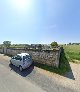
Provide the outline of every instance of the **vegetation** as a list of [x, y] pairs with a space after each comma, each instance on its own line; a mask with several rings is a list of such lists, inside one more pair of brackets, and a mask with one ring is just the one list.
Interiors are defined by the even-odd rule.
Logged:
[[4, 47], [3, 46], [3, 44], [0, 44], [0, 48]]
[[5, 47], [9, 48], [11, 44], [11, 41], [4, 41], [3, 44]]
[[71, 42], [67, 45], [80, 45], [80, 43], [71, 43]]
[[[65, 52], [66, 58], [67, 56], [68, 61], [76, 62], [79, 63], [80, 61], [80, 45], [66, 45], [68, 46], [63, 46]], [[78, 61], [79, 62], [76, 61], [77, 59]]]
[[51, 47], [53, 48], [57, 46], [58, 46], [57, 41], [56, 43], [55, 41], [51, 43]]
[[14, 48], [27, 48], [27, 44], [13, 44], [9, 47]]

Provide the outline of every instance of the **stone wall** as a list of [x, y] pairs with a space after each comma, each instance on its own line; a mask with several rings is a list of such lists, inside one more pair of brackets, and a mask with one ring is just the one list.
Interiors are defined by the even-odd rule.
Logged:
[[26, 50], [22, 49], [8, 49], [6, 50], [5, 48], [3, 49], [0, 48], [0, 52], [6, 54], [11, 55], [15, 55], [21, 53], [29, 53], [32, 57], [34, 61], [42, 64], [46, 64], [46, 65], [58, 67], [59, 65], [59, 61], [61, 49], [59, 48], [53, 50], [39, 51]]

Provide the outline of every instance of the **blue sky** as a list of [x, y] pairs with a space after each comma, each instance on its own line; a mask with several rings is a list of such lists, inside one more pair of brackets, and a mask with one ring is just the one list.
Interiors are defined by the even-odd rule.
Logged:
[[80, 42], [80, 0], [19, 0], [0, 0], [0, 43], [1, 43], [6, 40], [10, 40], [13, 43], [26, 43], [31, 44], [36, 43], [34, 44], [39, 43], [48, 44], [52, 42], [53, 41], [57, 41], [59, 43], [77, 42]]

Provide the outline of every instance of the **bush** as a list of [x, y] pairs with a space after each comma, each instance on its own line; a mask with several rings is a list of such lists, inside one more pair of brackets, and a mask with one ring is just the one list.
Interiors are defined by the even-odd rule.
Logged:
[[51, 43], [51, 47], [53, 48], [58, 46], [58, 43], [54, 41], [54, 42]]

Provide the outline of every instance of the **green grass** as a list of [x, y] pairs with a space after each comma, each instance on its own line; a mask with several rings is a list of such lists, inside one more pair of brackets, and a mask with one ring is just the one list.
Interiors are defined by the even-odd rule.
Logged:
[[74, 62], [74, 60], [80, 60], [80, 45], [69, 45], [67, 46], [63, 46], [65, 53], [66, 56], [68, 60]]
[[35, 66], [45, 70], [49, 71], [53, 73], [57, 73], [58, 74], [63, 75], [70, 70], [68, 66], [67, 68], [66, 65], [62, 64], [61, 65], [59, 68], [53, 67], [46, 65], [40, 64], [36, 64]]

